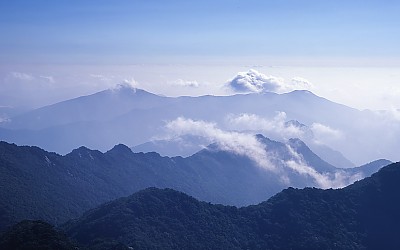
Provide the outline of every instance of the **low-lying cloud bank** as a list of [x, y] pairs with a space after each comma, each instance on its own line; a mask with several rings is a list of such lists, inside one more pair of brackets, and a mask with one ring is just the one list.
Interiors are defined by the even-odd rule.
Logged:
[[[165, 127], [168, 134], [172, 137], [187, 135], [201, 136], [208, 139], [212, 143], [216, 143], [221, 150], [232, 152], [239, 155], [248, 157], [260, 167], [277, 175], [280, 180], [290, 186], [290, 179], [285, 168], [290, 169], [301, 175], [305, 175], [312, 178], [318, 187], [325, 188], [336, 188], [345, 186], [363, 177], [359, 174], [351, 175], [339, 170], [334, 173], [320, 173], [306, 163], [302, 156], [288, 145], [288, 151], [291, 155], [291, 160], [283, 161], [269, 151], [266, 145], [257, 139], [255, 135], [244, 132], [228, 131], [218, 128], [216, 124], [207, 122], [200, 120], [194, 120], [180, 117], [167, 123]], [[241, 119], [254, 119], [255, 117], [249, 116], [247, 117], [241, 117]], [[278, 114], [277, 119], [281, 119], [282, 114]], [[267, 123], [264, 125], [273, 126]]]
[[275, 137], [284, 140], [292, 138], [298, 138], [304, 140], [312, 141], [314, 143], [328, 145], [332, 142], [345, 139], [345, 134], [341, 131], [320, 123], [313, 123], [309, 127], [296, 121], [288, 121], [287, 116], [285, 112], [278, 112], [273, 118], [269, 119], [254, 114], [244, 113], [236, 115], [230, 114], [226, 116], [226, 124], [229, 129], [243, 131], [252, 131], [256, 133], [260, 133]]
[[302, 156], [295, 151], [290, 145], [286, 145], [289, 151], [293, 158], [293, 159], [285, 162], [286, 166], [291, 169], [302, 175], [308, 176], [314, 179], [315, 183], [321, 188], [327, 189], [328, 188], [340, 188], [348, 185], [354, 182], [363, 178], [362, 174], [358, 173], [351, 175], [342, 170], [338, 170], [333, 173], [320, 173], [306, 163]]
[[225, 117], [227, 127], [232, 130], [249, 131], [253, 131], [257, 133], [270, 134], [274, 134], [279, 135], [282, 139], [297, 138], [303, 138], [306, 132], [302, 127], [296, 126], [291, 123], [287, 123], [287, 116], [285, 112], [277, 112], [273, 118], [269, 119], [264, 118], [254, 114], [245, 113], [239, 114], [230, 114]]
[[251, 68], [248, 72], [240, 72], [232, 79], [227, 83], [228, 88], [237, 93], [256, 93], [271, 92], [280, 93], [287, 92], [295, 90], [308, 90], [312, 88], [312, 84], [307, 80], [300, 77], [296, 77], [291, 79], [290, 83], [286, 83], [284, 79], [280, 77], [268, 76], [257, 71]]
[[191, 119], [187, 119], [182, 117], [176, 119], [167, 123], [166, 126], [168, 132], [174, 136], [190, 135], [199, 136], [206, 138], [211, 142], [216, 142], [220, 149], [236, 153], [236, 154], [248, 157], [255, 162], [261, 167], [267, 170], [274, 171], [276, 170], [274, 165], [269, 161], [269, 157], [265, 148], [265, 145], [258, 141], [256, 137], [250, 134], [222, 130], [217, 128], [216, 124], [203, 121], [195, 121]]

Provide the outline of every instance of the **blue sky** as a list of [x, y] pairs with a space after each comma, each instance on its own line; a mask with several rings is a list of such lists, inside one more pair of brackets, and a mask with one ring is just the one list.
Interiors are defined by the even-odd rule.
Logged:
[[294, 60], [307, 62], [316, 66], [320, 63], [342, 64], [351, 60], [355, 64], [391, 62], [396, 61], [400, 55], [400, 1], [367, 1], [349, 0], [345, 1], [295, 0], [237, 1], [239, 0], [209, 1], [160, 0], [134, 1], [46, 1], [42, 0], [28, 1], [0, 1], [0, 63], [7, 64], [39, 63], [46, 64], [60, 63], [75, 64], [123, 64], [146, 63], [186, 63], [209, 62], [235, 63], [245, 60], [256, 63], [268, 61], [283, 64], [289, 64]]

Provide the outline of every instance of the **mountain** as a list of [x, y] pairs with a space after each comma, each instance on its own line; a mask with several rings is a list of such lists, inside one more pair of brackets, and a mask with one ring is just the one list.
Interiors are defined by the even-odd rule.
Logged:
[[164, 139], [152, 140], [135, 146], [131, 148], [133, 152], [145, 152], [143, 153], [152, 152], [156, 152], [160, 154], [160, 155], [172, 157], [177, 156], [187, 157], [194, 154], [208, 146], [210, 142], [207, 138], [199, 136], [184, 135], [184, 136], [177, 137], [169, 139]]
[[306, 141], [310, 148], [325, 161], [336, 167], [341, 168], [352, 168], [356, 166], [355, 164], [348, 159], [339, 151], [333, 149], [328, 146], [323, 144], [319, 144], [308, 141]]
[[284, 188], [291, 186], [296, 187], [316, 186], [325, 188], [344, 186], [366, 176], [363, 169], [338, 169], [319, 158], [301, 140], [293, 139], [285, 143], [273, 141], [258, 134], [257, 139], [269, 152], [268, 166], [261, 166], [248, 156], [220, 149], [217, 145], [213, 145], [189, 157], [162, 157], [156, 153], [133, 153], [127, 146], [120, 144], [105, 153], [81, 147], [64, 156], [45, 151], [37, 147], [19, 146], [0, 141], [0, 222], [0, 229], [24, 219], [44, 220], [57, 225], [80, 215], [85, 211], [102, 203], [131, 194], [146, 187], [172, 188], [184, 192], [204, 201], [240, 206], [255, 204], [272, 196]]
[[[104, 151], [119, 143], [131, 146], [147, 143], [156, 137], [169, 135], [165, 128], [167, 122], [182, 117], [195, 120], [200, 120], [217, 124], [220, 129], [227, 130], [242, 130], [231, 126], [232, 122], [228, 118], [248, 113], [273, 122], [277, 112], [284, 112], [287, 117], [286, 121], [295, 120], [317, 130], [315, 134], [317, 143], [314, 147], [310, 142], [306, 141], [317, 152], [317, 144], [327, 146], [337, 152], [335, 157], [331, 156], [326, 147], [318, 151], [322, 158], [338, 167], [351, 167], [353, 162], [358, 165], [380, 158], [396, 159], [397, 155], [395, 148], [399, 146], [394, 138], [400, 133], [400, 126], [390, 120], [382, 119], [383, 115], [368, 111], [360, 111], [319, 97], [308, 91], [295, 91], [283, 94], [268, 93], [256, 94], [240, 94], [229, 96], [169, 97], [159, 96], [142, 90], [124, 86], [73, 99], [37, 109], [16, 116], [10, 117], [8, 121], [0, 123], [0, 140], [26, 145], [35, 145], [47, 150], [65, 154], [82, 145]], [[390, 127], [391, 135], [378, 137], [374, 136], [382, 131], [388, 131]], [[266, 131], [252, 131], [253, 134], [261, 132], [265, 135]], [[266, 135], [277, 140], [283, 138], [275, 138], [267, 133]], [[334, 160], [340, 158], [348, 158], [349, 160]]]
[[8, 250], [15, 249], [33, 250], [38, 249], [46, 249], [73, 250], [77, 248], [63, 233], [59, 232], [51, 225], [47, 223], [40, 221], [31, 221], [25, 220], [15, 225], [0, 237], [0, 249]]
[[84, 246], [92, 246], [99, 242], [115, 241], [133, 249], [399, 249], [400, 243], [398, 232], [400, 201], [400, 162], [385, 167], [370, 177], [342, 189], [332, 189], [324, 190], [313, 188], [298, 189], [290, 188], [279, 193], [268, 200], [257, 205], [240, 208], [211, 204], [199, 201], [185, 194], [169, 189], [150, 188], [120, 199], [107, 203], [87, 212], [81, 218], [69, 222], [62, 227], [70, 237]]
[[297, 130], [302, 132], [302, 138], [312, 150], [314, 152], [319, 156], [325, 161], [336, 167], [341, 168], [351, 168], [356, 165], [349, 160], [340, 152], [331, 148], [328, 146], [319, 142], [319, 138], [314, 134], [313, 129], [306, 125], [301, 123], [296, 120], [290, 120], [284, 123], [285, 128], [290, 129], [296, 128]]
[[12, 117], [12, 121], [5, 124], [4, 128], [40, 130], [51, 127], [60, 126], [74, 123], [94, 121], [107, 121], [134, 109], [149, 109], [159, 105], [169, 98], [162, 97], [152, 94], [143, 90], [121, 85], [113, 89], [109, 89], [90, 95], [76, 98], [51, 105], [36, 109], [24, 114]]
[[361, 166], [346, 170], [349, 172], [354, 173], [356, 173], [362, 171], [365, 177], [366, 176], [370, 176], [374, 173], [376, 172], [383, 167], [388, 165], [392, 163], [392, 162], [385, 159], [379, 159], [366, 164], [365, 164]]

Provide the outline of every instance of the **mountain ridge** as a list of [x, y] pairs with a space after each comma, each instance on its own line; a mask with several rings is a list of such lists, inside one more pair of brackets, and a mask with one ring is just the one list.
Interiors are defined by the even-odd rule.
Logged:
[[148, 249], [206, 249], [357, 249], [397, 249], [400, 245], [397, 227], [399, 221], [400, 197], [398, 192], [400, 176], [400, 163], [393, 163], [383, 168], [373, 175], [342, 189], [334, 189], [323, 190], [315, 188], [306, 188], [302, 189], [288, 188], [259, 204], [240, 208], [210, 204], [199, 201], [181, 192], [169, 189], [148, 188], [127, 197], [110, 202], [87, 212], [81, 218], [69, 222], [62, 226], [69, 236], [84, 245], [88, 246], [97, 241], [107, 242], [112, 239], [128, 247]]
[[[361, 122], [374, 114], [362, 112], [304, 91], [295, 91], [283, 94], [270, 93], [258, 94], [237, 94], [229, 96], [163, 97], [139, 89], [135, 91], [123, 89], [106, 90], [48, 106], [14, 117], [10, 121], [1, 124], [0, 139], [20, 144], [37, 145], [47, 150], [65, 154], [82, 145], [99, 149], [104, 151], [119, 143], [131, 146], [147, 142], [156, 136], [163, 136], [166, 122], [182, 117], [190, 119], [216, 123], [222, 129], [226, 129], [229, 124], [226, 120], [227, 115], [253, 114], [265, 119], [273, 119], [277, 112], [285, 112], [288, 120], [296, 120], [309, 125], [320, 123], [341, 130], [352, 136], [361, 136], [349, 121], [357, 120]], [[334, 141], [330, 147], [343, 153], [353, 162], [359, 164], [378, 158], [391, 158], [379, 156], [366, 158], [365, 155], [374, 155], [367, 153], [361, 154], [357, 152], [361, 145], [352, 145], [358, 140], [349, 139], [353, 143], [338, 144]], [[339, 119], [329, 114], [340, 114]]]
[[[0, 190], [0, 215], [5, 218], [0, 228], [23, 219], [47, 219], [50, 223], [58, 224], [78, 216], [83, 212], [104, 202], [130, 194], [146, 187], [173, 188], [187, 193], [199, 199], [211, 202], [242, 206], [256, 203], [267, 198], [289, 185], [281, 180], [279, 175], [259, 167], [249, 158], [226, 151], [212, 150], [203, 150], [188, 158], [176, 157], [163, 157], [156, 153], [133, 153], [127, 146], [117, 145], [105, 153], [85, 147], [81, 147], [63, 156], [55, 153], [51, 153], [34, 146], [19, 146], [0, 141], [0, 178], [3, 186]], [[309, 185], [317, 185], [314, 179], [296, 172], [285, 167], [281, 169], [292, 182], [291, 185], [302, 187]], [[286, 150], [284, 144], [271, 142], [279, 153], [279, 148]], [[285, 155], [283, 150], [281, 154], [282, 159], [290, 160], [292, 156]], [[383, 167], [378, 164], [376, 168]]]

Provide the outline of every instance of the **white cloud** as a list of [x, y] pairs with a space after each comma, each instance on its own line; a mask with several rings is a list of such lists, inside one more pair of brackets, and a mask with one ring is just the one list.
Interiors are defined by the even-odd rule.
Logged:
[[253, 133], [260, 133], [266, 135], [266, 136], [276, 140], [287, 140], [291, 138], [298, 138], [304, 140], [311, 145], [315, 144], [320, 145], [325, 145], [331, 147], [343, 142], [345, 138], [345, 134], [341, 131], [320, 123], [314, 123], [310, 126], [304, 125], [296, 121], [288, 121], [287, 116], [285, 112], [278, 112], [274, 117], [269, 119], [253, 114], [245, 113], [237, 115], [230, 114], [226, 116], [225, 121], [226, 127], [232, 130], [241, 131], [250, 131]]
[[180, 117], [167, 123], [166, 128], [176, 136], [179, 136], [187, 134], [208, 138], [212, 142], [216, 142], [219, 147], [223, 150], [230, 151], [240, 155], [246, 156], [255, 162], [261, 167], [271, 171], [275, 171], [275, 167], [269, 160], [265, 146], [260, 142], [257, 139], [254, 135], [244, 133], [225, 131], [217, 128], [216, 124], [202, 121], [195, 121], [191, 119], [187, 119]]
[[280, 77], [272, 76], [268, 76], [257, 71], [251, 68], [248, 72], [239, 72], [236, 77], [235, 77], [227, 83], [228, 87], [235, 92], [242, 93], [253, 93], [274, 92], [278, 93], [289, 92], [295, 90], [308, 90], [312, 88], [312, 84], [307, 80], [300, 77], [296, 77], [291, 79], [290, 83], [286, 83], [284, 79]]
[[295, 77], [291, 79], [291, 85], [289, 85], [290, 88], [294, 90], [294, 89], [299, 90], [308, 90], [312, 88], [313, 86], [308, 80], [301, 77]]
[[294, 138], [303, 138], [306, 132], [303, 128], [298, 127], [291, 123], [286, 123], [287, 117], [286, 112], [277, 112], [276, 116], [271, 119], [267, 119], [254, 114], [245, 113], [238, 115], [228, 115], [226, 118], [227, 124], [230, 129], [239, 130], [248, 130], [271, 135], [271, 133], [284, 139]]
[[[206, 138], [211, 142], [215, 142], [221, 150], [229, 151], [247, 157], [253, 161], [259, 166], [266, 170], [271, 171], [278, 175], [279, 180], [288, 185], [290, 184], [290, 180], [283, 168], [286, 167], [299, 174], [308, 176], [312, 178], [317, 186], [323, 188], [336, 188], [345, 186], [363, 177], [359, 174], [353, 175], [349, 175], [342, 171], [338, 171], [331, 173], [320, 173], [306, 163], [301, 155], [288, 145], [287, 148], [292, 157], [290, 160], [284, 161], [277, 156], [268, 153], [268, 148], [253, 135], [248, 133], [241, 132], [225, 131], [218, 128], [216, 124], [203, 121], [197, 121], [180, 117], [167, 123], [166, 128], [173, 137], [185, 135], [189, 134]], [[283, 164], [275, 164], [280, 161]]]
[[362, 173], [357, 173], [352, 175], [340, 170], [338, 170], [333, 173], [320, 173], [306, 163], [305, 162], [302, 156], [297, 153], [291, 146], [287, 145], [289, 151], [293, 157], [293, 159], [286, 161], [285, 164], [287, 167], [293, 170], [302, 175], [305, 175], [313, 178], [318, 187], [323, 188], [341, 188], [363, 178]]
[[168, 84], [171, 85], [185, 87], [191, 87], [196, 88], [200, 86], [200, 84], [196, 81], [191, 81], [180, 79], [178, 79], [174, 81], [169, 81]]
[[53, 76], [42, 76], [44, 75], [35, 76], [31, 74], [20, 72], [10, 72], [8, 76], [5, 80], [6, 82], [10, 82], [14, 84], [17, 83], [24, 84], [31, 84], [32, 82], [36, 85], [40, 85], [41, 84], [47, 86], [46, 84], [50, 83], [54, 83], [55, 81]]
[[239, 72], [236, 77], [229, 81], [228, 85], [233, 91], [241, 93], [247, 93], [252, 92], [256, 93], [267, 92], [275, 92], [279, 91], [284, 81], [282, 78], [271, 76], [267, 76], [253, 69], [248, 70], [250, 71], [244, 72]]
[[11, 72], [11, 76], [14, 78], [19, 80], [30, 81], [34, 80], [35, 78], [30, 74], [19, 72]]
[[344, 133], [339, 130], [334, 129], [328, 126], [318, 123], [313, 123], [311, 126], [311, 131], [312, 131], [314, 135], [314, 139], [315, 143], [326, 144], [330, 144], [331, 142], [340, 140], [344, 139]]
[[107, 76], [99, 74], [91, 74], [89, 75], [92, 79], [93, 78], [97, 79], [101, 81], [107, 82], [112, 80], [112, 77]]
[[121, 88], [125, 88], [124, 87], [135, 89], [139, 87], [141, 85], [133, 78], [129, 78], [131, 79], [125, 79], [120, 83], [114, 86], [112, 89], [117, 90]]

